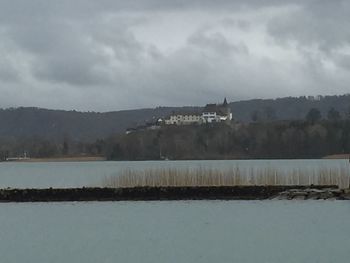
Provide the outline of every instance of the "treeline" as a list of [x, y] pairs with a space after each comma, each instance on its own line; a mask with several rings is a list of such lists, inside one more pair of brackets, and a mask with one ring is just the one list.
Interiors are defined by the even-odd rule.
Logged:
[[224, 125], [226, 124], [194, 126], [165, 127], [156, 131], [145, 131], [116, 137], [107, 144], [106, 153], [107, 159], [118, 160], [125, 160], [170, 159], [212, 159], [253, 158], [317, 158], [333, 154], [350, 153], [350, 120], [344, 120], [333, 121], [325, 120], [316, 122], [304, 121], [281, 121], [266, 123], [259, 122], [248, 124]]
[[290, 121], [256, 122], [248, 124], [238, 123], [229, 125], [225, 124], [186, 126], [165, 126], [158, 130], [149, 130], [136, 132], [129, 134], [121, 134], [105, 139], [97, 140], [91, 143], [86, 143], [69, 140], [63, 140], [61, 143], [38, 138], [25, 138], [18, 140], [0, 140], [0, 159], [4, 160], [8, 157], [22, 157], [26, 155], [32, 158], [40, 158], [74, 156], [104, 156], [110, 160], [136, 160], [183, 159], [231, 159], [236, 158], [240, 159], [247, 158], [316, 158], [333, 154], [350, 153], [350, 120], [307, 120], [303, 121]]
[[303, 120], [287, 121], [254, 119], [251, 123], [234, 122], [228, 125], [223, 123], [202, 125], [182, 126], [164, 126], [157, 130], [147, 130], [135, 132], [128, 134], [120, 134], [103, 139], [99, 139], [92, 142], [82, 142], [66, 135], [62, 140], [51, 140], [36, 136], [16, 138], [10, 137], [0, 137], [0, 160], [5, 160], [9, 157], [21, 157], [40, 158], [78, 156], [103, 156], [110, 160], [141, 160], [178, 159], [213, 159], [256, 158], [316, 158], [334, 154], [350, 153], [350, 115], [343, 115], [334, 108], [330, 108], [324, 115], [317, 108], [311, 108]]
[[65, 157], [76, 156], [105, 156], [105, 140], [97, 140], [93, 143], [81, 142], [66, 138], [61, 141], [55, 141], [42, 138], [37, 136], [32, 137], [23, 137], [19, 139], [13, 138], [0, 138], [0, 161], [4, 161], [8, 158], [16, 157], [43, 158]]

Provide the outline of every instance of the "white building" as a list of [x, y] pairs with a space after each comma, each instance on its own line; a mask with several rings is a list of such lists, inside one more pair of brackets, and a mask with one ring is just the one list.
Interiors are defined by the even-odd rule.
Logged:
[[169, 119], [166, 119], [165, 122], [166, 125], [184, 125], [197, 124], [201, 122], [201, 115], [197, 113], [175, 113], [171, 115], [170, 115]]
[[232, 114], [227, 102], [226, 98], [225, 97], [223, 104], [207, 104], [204, 108], [202, 114], [202, 120], [204, 123], [223, 122], [227, 122], [232, 120]]
[[204, 123], [207, 123], [218, 122], [218, 117], [216, 112], [214, 111], [204, 111], [202, 114], [202, 119]]
[[232, 114], [225, 97], [223, 104], [207, 104], [203, 109], [202, 113], [193, 112], [187, 113], [183, 112], [175, 113], [171, 114], [168, 119], [164, 120], [166, 125], [185, 125], [196, 124], [209, 123], [228, 122], [232, 120]]

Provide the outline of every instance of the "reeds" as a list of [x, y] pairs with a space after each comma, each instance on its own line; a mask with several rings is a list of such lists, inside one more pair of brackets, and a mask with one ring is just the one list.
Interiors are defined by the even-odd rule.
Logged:
[[342, 189], [349, 188], [349, 181], [350, 175], [348, 169], [343, 168], [335, 169], [330, 169], [322, 168], [313, 170], [301, 169], [295, 169], [286, 171], [282, 171], [278, 169], [270, 168], [242, 169], [236, 167], [229, 170], [212, 169], [202, 168], [190, 169], [162, 168], [139, 170], [125, 169], [119, 174], [114, 176], [108, 177], [104, 179], [103, 186], [116, 188], [135, 187], [147, 186], [154, 187], [165, 187], [170, 186], [175, 187], [198, 186], [196, 187], [205, 186], [273, 186], [284, 185], [307, 186], [316, 185], [314, 186], [335, 185]]

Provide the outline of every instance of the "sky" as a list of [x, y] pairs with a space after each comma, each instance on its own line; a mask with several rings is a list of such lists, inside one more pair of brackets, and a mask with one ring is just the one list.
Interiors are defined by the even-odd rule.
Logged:
[[106, 111], [163, 106], [201, 105], [222, 101], [225, 96], [230, 101], [258, 98], [272, 98], [289, 96], [346, 94], [350, 92], [350, 1], [346, 0], [200, 0], [51, 0], [0, 0], [0, 108], [24, 106], [33, 106], [46, 108], [89, 111]]

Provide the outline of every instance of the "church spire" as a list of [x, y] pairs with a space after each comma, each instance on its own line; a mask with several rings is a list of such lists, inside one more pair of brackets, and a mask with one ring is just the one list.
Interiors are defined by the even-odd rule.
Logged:
[[227, 106], [228, 104], [226, 98], [225, 96], [223, 106]]

